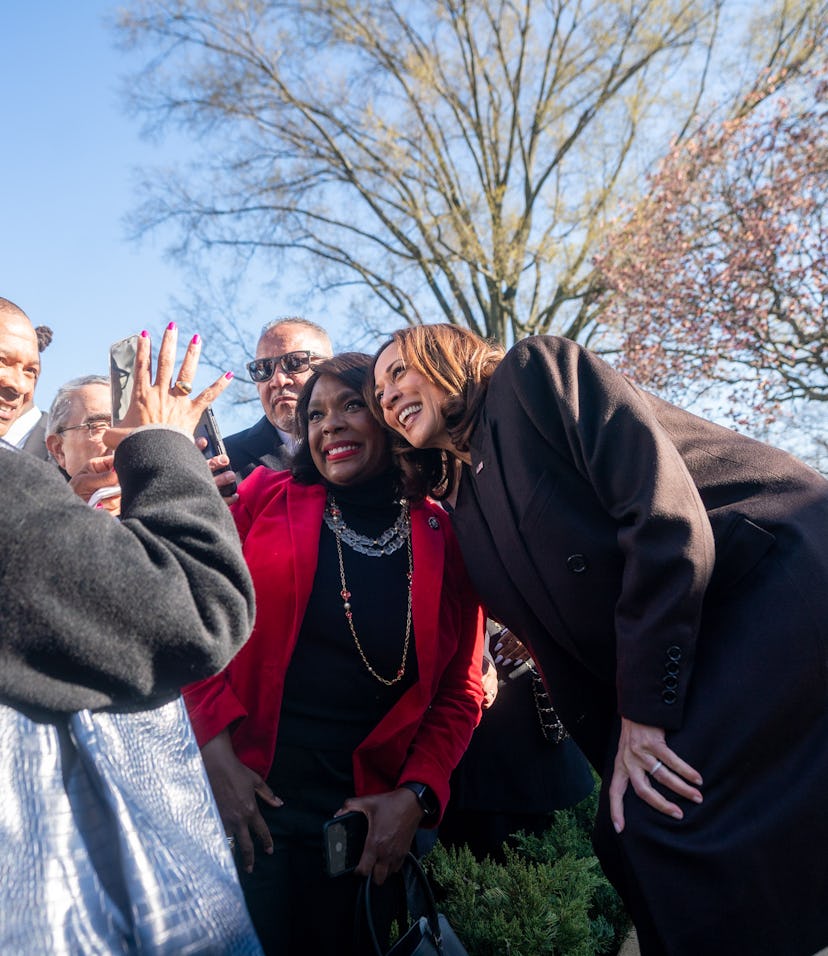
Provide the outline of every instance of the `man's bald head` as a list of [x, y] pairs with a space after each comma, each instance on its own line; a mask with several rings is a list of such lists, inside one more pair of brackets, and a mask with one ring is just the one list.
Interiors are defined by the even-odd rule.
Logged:
[[22, 309], [13, 302], [3, 297], [0, 297], [0, 315], [6, 314], [14, 314], [22, 316], [28, 321], [28, 317]]
[[4, 436], [32, 396], [40, 371], [38, 340], [35, 330], [23, 310], [8, 299], [0, 297], [0, 437]]

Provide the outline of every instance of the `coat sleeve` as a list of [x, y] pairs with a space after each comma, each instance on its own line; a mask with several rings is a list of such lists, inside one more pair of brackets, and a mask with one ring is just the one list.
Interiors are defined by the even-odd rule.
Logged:
[[[248, 709], [234, 690], [228, 668], [187, 686], [182, 690], [198, 745], [202, 747], [222, 731], [248, 716]], [[280, 484], [274, 472], [262, 468], [239, 483], [237, 500], [230, 509], [242, 547], [263, 501], [268, 499], [273, 493], [272, 486]], [[233, 665], [256, 666], [256, 662], [249, 664], [247, 659], [256, 642], [255, 637]], [[283, 484], [289, 476], [285, 472]]]
[[457, 543], [446, 516], [441, 513], [440, 517], [446, 540], [445, 566], [438, 624], [439, 634], [437, 649], [441, 655], [437, 687], [412, 742], [398, 782], [417, 781], [428, 785], [439, 800], [441, 817], [449, 798], [449, 778], [469, 744], [473, 730], [479, 722], [483, 697], [482, 678], [482, 660], [484, 640], [484, 616], [479, 600], [468, 578]]
[[141, 704], [178, 691], [184, 684], [220, 670], [249, 636], [254, 615], [253, 589], [229, 511], [218, 493], [203, 458], [187, 438], [169, 429], [139, 431], [123, 441], [114, 458], [122, 489], [122, 520], [90, 508], [70, 490], [54, 468], [20, 454], [2, 454], [0, 473], [4, 504], [0, 510], [0, 589], [3, 605], [3, 624], [0, 630], [0, 696], [9, 703], [61, 711]]
[[[584, 480], [583, 497], [561, 503], [564, 508], [600, 509], [613, 523], [623, 567], [615, 607], [616, 684], [620, 714], [635, 721], [673, 729], [681, 725], [684, 698], [689, 681], [705, 591], [714, 567], [715, 551], [712, 531], [701, 497], [676, 446], [658, 422], [652, 404], [629, 380], [592, 354], [566, 339], [536, 336], [518, 344], [503, 362], [503, 372], [524, 414], [531, 418], [548, 451], [547, 469], [573, 466]], [[682, 679], [670, 704], [665, 704], [660, 685], [666, 655], [680, 653]]]

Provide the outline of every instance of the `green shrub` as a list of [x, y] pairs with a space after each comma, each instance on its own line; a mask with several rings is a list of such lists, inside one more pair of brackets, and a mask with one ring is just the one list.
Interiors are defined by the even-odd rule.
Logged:
[[439, 842], [424, 861], [442, 909], [471, 956], [587, 956], [616, 953], [629, 929], [629, 920], [619, 898], [603, 874], [593, 854], [589, 837], [597, 799], [594, 795], [574, 809], [556, 813], [553, 826], [541, 837], [520, 834], [515, 837], [515, 847], [505, 846], [506, 864], [476, 860], [467, 848], [445, 849]]

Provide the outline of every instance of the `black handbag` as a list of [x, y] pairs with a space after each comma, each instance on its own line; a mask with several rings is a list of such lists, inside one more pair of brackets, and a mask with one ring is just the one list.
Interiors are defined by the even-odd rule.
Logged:
[[[426, 875], [415, 856], [409, 852], [403, 866], [403, 876], [407, 885], [411, 876], [415, 885], [406, 895], [411, 924], [391, 948], [384, 953], [377, 937], [371, 905], [371, 877], [366, 878], [363, 893], [366, 925], [377, 956], [468, 956], [467, 952], [442, 913], [438, 912], [435, 899]], [[418, 916], [411, 909], [423, 909]]]

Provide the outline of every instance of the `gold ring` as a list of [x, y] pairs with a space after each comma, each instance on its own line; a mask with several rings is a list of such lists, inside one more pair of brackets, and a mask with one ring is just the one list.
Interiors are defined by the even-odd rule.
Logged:
[[193, 388], [192, 383], [178, 379], [175, 384], [175, 388], [179, 389], [183, 394], [188, 395], [192, 392]]

